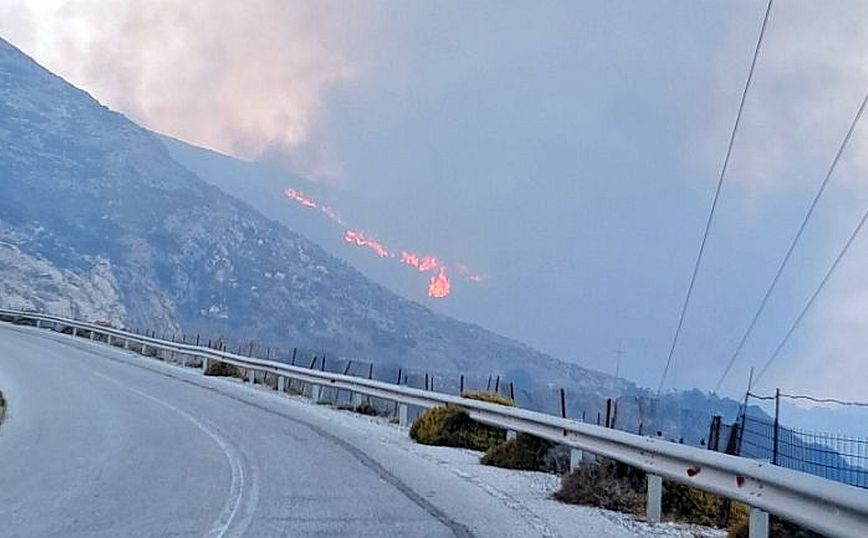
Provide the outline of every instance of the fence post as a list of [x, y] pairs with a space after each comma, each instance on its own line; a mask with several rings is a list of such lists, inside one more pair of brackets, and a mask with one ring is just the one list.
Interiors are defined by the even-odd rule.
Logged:
[[647, 519], [651, 522], [657, 523], [661, 521], [662, 513], [662, 477], [658, 475], [647, 474], [647, 487], [646, 510]]
[[459, 396], [463, 395], [464, 389], [464, 374], [461, 374], [459, 380]]
[[741, 411], [741, 423], [738, 429], [738, 438], [735, 455], [741, 455], [742, 440], [746, 422], [746, 416], [748, 409], [749, 397], [751, 396], [751, 392], [754, 370], [753, 365], [750, 369], [748, 383]]
[[712, 417], [709, 429], [707, 448], [708, 450], [717, 451], [719, 450], [719, 440], [722, 416], [716, 415]]
[[771, 461], [772, 465], [777, 465], [778, 461], [779, 441], [779, 422], [780, 400], [780, 389], [777, 387], [775, 398], [775, 415], [774, 419], [773, 442], [772, 459]]
[[769, 538], [769, 514], [766, 512], [754, 507], [750, 507], [749, 524], [749, 538]]

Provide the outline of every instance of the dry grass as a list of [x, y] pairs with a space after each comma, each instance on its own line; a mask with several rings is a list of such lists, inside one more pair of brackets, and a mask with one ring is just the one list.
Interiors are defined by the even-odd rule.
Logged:
[[516, 438], [497, 445], [489, 449], [482, 458], [481, 464], [519, 470], [531, 470], [548, 471], [546, 460], [547, 454], [554, 444], [546, 440], [524, 433], [518, 433]]
[[645, 501], [645, 476], [642, 472], [609, 459], [601, 459], [599, 464], [580, 466], [564, 477], [561, 488], [553, 494], [553, 498], [565, 503], [587, 505], [638, 515], [644, 513]]
[[461, 393], [462, 398], [471, 399], [513, 407], [515, 406], [514, 400], [493, 392], [485, 391], [472, 391], [466, 390]]
[[220, 362], [211, 362], [206, 370], [204, 375], [209, 376], [234, 377], [244, 379], [245, 373], [242, 369], [228, 363]]

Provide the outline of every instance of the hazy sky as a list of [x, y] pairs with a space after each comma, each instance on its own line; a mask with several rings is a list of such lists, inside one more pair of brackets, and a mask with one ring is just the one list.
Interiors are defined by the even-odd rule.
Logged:
[[[625, 350], [621, 373], [656, 388], [677, 319], [766, 2], [325, 2], [166, 0], [5, 0], [0, 9], [0, 33], [44, 64], [145, 125], [197, 144], [249, 159], [266, 159], [337, 191], [343, 213], [384, 238], [462, 260], [490, 277], [484, 284], [462, 286], [431, 307], [528, 342], [554, 355], [611, 372], [619, 341]], [[728, 176], [674, 364], [674, 386], [712, 388], [782, 256], [868, 84], [868, 3], [793, 1], [776, 2]], [[779, 385], [789, 390], [863, 399], [868, 377], [868, 238], [860, 239], [763, 383], [764, 391]], [[868, 204], [868, 126], [862, 124], [767, 311], [724, 389], [733, 395], [744, 388], [749, 365], [764, 363]], [[413, 289], [401, 281], [392, 287], [414, 299]], [[372, 264], [363, 268], [381, 281], [389, 279]]]

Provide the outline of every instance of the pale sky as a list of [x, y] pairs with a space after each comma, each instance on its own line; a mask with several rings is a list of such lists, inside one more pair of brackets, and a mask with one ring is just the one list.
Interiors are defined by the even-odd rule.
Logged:
[[[464, 286], [430, 307], [527, 342], [559, 357], [612, 373], [619, 341], [625, 350], [622, 374], [656, 388], [673, 332], [766, 2], [325, 2], [166, 0], [6, 0], [0, 8], [0, 35], [108, 105], [155, 130], [238, 157], [268, 160], [292, 172], [296, 186], [314, 180], [334, 191], [344, 213], [379, 236], [462, 260], [491, 277], [483, 283]], [[674, 365], [674, 386], [711, 389], [751, 316], [868, 85], [868, 2], [776, 1], [696, 289]], [[775, 386], [822, 395], [862, 399], [868, 376], [864, 355], [868, 342], [868, 238], [860, 239], [763, 383], [767, 392]], [[767, 311], [724, 389], [733, 396], [743, 389], [749, 365], [764, 362], [868, 204], [868, 126], [862, 124]], [[372, 262], [361, 269], [416, 301], [414, 288]]]

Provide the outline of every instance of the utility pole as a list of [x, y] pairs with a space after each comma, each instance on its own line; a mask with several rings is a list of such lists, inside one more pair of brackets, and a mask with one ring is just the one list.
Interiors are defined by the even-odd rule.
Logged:
[[615, 377], [618, 378], [620, 377], [620, 367], [622, 356], [624, 353], [622, 345], [624, 340], [620, 340], [619, 343], [618, 348], [616, 351], [616, 362]]

